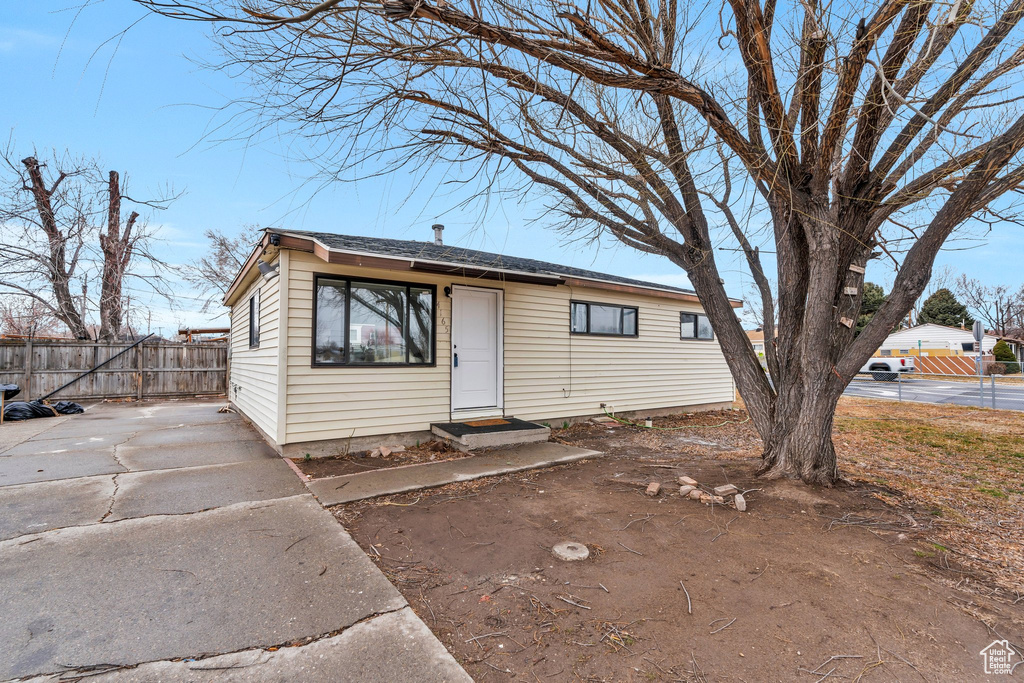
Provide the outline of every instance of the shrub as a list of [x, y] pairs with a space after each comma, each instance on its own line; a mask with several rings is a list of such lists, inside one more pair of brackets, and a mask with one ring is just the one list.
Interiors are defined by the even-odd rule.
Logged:
[[1005, 364], [998, 362], [993, 362], [988, 366], [986, 370], [986, 374], [991, 375], [1003, 375], [1007, 374], [1007, 369]]
[[1009, 346], [1004, 340], [999, 340], [993, 348], [994, 359], [1005, 366], [1005, 372], [1002, 374], [1017, 374], [1021, 372], [1021, 367]]

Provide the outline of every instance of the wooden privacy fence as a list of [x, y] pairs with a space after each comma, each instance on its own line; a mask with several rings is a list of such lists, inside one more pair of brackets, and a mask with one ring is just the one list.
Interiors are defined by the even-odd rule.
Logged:
[[112, 361], [57, 393], [51, 400], [65, 400], [119, 398], [149, 398], [225, 394], [228, 360], [226, 342], [207, 343], [143, 342], [115, 359], [118, 354], [132, 346], [132, 342], [105, 343], [71, 340], [0, 340], [0, 384], [19, 384], [23, 390], [16, 400], [32, 400], [43, 396], [107, 360]]

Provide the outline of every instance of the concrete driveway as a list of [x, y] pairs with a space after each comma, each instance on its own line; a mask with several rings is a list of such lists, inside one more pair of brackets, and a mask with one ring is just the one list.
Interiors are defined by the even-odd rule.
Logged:
[[468, 676], [333, 517], [318, 504], [286, 463], [234, 414], [217, 414], [218, 403], [101, 404], [80, 415], [3, 425], [0, 436], [0, 680], [37, 676], [47, 679], [76, 678], [88, 671], [91, 680], [203, 680], [466, 681]]

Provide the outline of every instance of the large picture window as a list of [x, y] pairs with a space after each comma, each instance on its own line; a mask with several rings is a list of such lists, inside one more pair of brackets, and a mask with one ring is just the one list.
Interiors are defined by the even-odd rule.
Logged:
[[431, 286], [319, 276], [315, 278], [313, 364], [325, 366], [348, 365], [434, 365], [434, 348], [435, 289]]
[[709, 319], [704, 315], [688, 313], [680, 313], [680, 335], [681, 339], [714, 340], [714, 334]]
[[622, 306], [573, 301], [571, 305], [570, 316], [570, 328], [572, 333], [577, 334], [636, 337], [638, 333], [638, 308]]

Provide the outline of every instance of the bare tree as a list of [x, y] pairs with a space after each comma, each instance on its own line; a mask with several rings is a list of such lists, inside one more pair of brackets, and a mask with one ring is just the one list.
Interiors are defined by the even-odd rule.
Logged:
[[262, 229], [255, 225], [245, 225], [237, 235], [229, 235], [222, 231], [208, 228], [203, 234], [209, 243], [209, 250], [206, 256], [178, 267], [179, 274], [190, 284], [207, 297], [202, 308], [203, 312], [210, 310], [211, 306], [220, 305], [231, 283], [259, 238]]
[[1024, 284], [1010, 297], [1007, 316], [1008, 324], [1007, 335], [1019, 338], [1024, 338]]
[[24, 337], [37, 337], [42, 336], [51, 337], [60, 336], [66, 327], [54, 316], [50, 308], [37, 300], [24, 297], [9, 297], [6, 301], [0, 303], [0, 334]]
[[123, 201], [162, 210], [177, 197], [173, 193], [157, 200], [137, 201], [127, 196], [117, 171], [111, 171], [104, 182], [97, 162], [56, 153], [42, 163], [35, 154], [15, 163], [12, 143], [0, 155], [5, 176], [0, 179], [0, 291], [35, 301], [62, 322], [76, 338], [88, 338], [88, 313], [90, 309], [89, 284], [100, 277], [99, 338], [112, 341], [122, 333], [125, 280], [130, 277], [144, 283], [156, 295], [166, 291], [160, 271], [165, 264], [149, 249], [155, 235], [133, 209], [122, 227], [121, 208]]
[[[139, 4], [170, 17], [212, 22], [230, 67], [252, 77], [253, 135], [260, 125], [289, 125], [324, 144], [324, 168], [372, 167], [371, 174], [411, 168], [445, 168], [447, 183], [462, 180], [486, 191], [544, 197], [560, 228], [596, 239], [608, 235], [637, 250], [666, 257], [686, 272], [710, 318], [741, 395], [765, 446], [760, 473], [832, 486], [840, 475], [831, 436], [835, 406], [847, 384], [892, 328], [905, 318], [926, 286], [937, 254], [958, 227], [975, 217], [1013, 216], [1023, 172], [1024, 120], [1014, 88], [1024, 56], [1019, 30], [1024, 0], [980, 0], [942, 4], [924, 0], [874, 0], [864, 17], [848, 14], [855, 8], [808, 0], [779, 7], [776, 0], [732, 0], [719, 6], [660, 0], [139, 0]], [[725, 240], [739, 244], [751, 274], [764, 273], [759, 247], [770, 243], [775, 256], [776, 302], [777, 344], [766, 346], [771, 379], [764, 373], [726, 295], [714, 247]], [[859, 335], [853, 338], [866, 267], [876, 257], [896, 270], [892, 291]], [[724, 208], [753, 204], [737, 235]]]
[[72, 292], [81, 289], [84, 294], [87, 281], [84, 261], [95, 203], [77, 180], [89, 173], [89, 164], [83, 160], [65, 157], [53, 159], [53, 163], [58, 169], [49, 180], [44, 177], [44, 167], [34, 155], [15, 162], [8, 148], [3, 158], [8, 178], [4, 185], [0, 208], [0, 287], [34, 301], [48, 310], [67, 327], [76, 338], [88, 337], [83, 312], [85, 305]]
[[955, 281], [955, 287], [958, 298], [969, 308], [974, 315], [986, 325], [986, 329], [993, 331], [1000, 336], [1005, 336], [1008, 328], [1012, 326], [1012, 319], [1014, 311], [1014, 294], [1006, 285], [985, 285], [981, 280], [969, 278], [964, 273]]
[[102, 288], [99, 304], [100, 328], [100, 338], [104, 340], [114, 340], [120, 334], [123, 318], [123, 301], [122, 294], [124, 278], [134, 254], [134, 247], [140, 235], [132, 233], [141, 214], [133, 210], [125, 223], [123, 233], [121, 227], [121, 203], [122, 197], [119, 173], [111, 170], [108, 177], [107, 218], [106, 231], [99, 234], [99, 241], [103, 256]]

